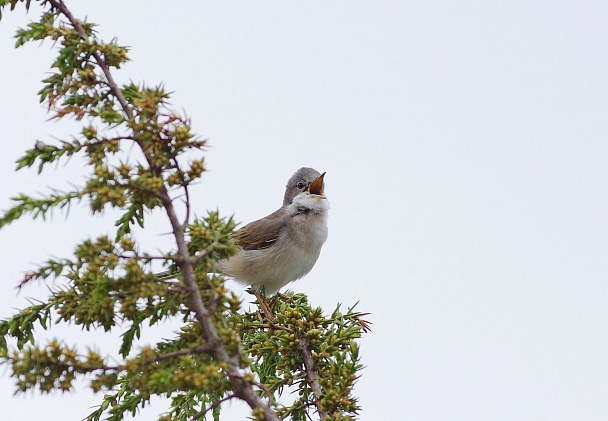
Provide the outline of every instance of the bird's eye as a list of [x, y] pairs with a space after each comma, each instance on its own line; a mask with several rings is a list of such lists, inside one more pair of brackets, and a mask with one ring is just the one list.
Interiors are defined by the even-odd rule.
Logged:
[[303, 190], [306, 186], [306, 183], [303, 181], [299, 181], [296, 186], [299, 190]]

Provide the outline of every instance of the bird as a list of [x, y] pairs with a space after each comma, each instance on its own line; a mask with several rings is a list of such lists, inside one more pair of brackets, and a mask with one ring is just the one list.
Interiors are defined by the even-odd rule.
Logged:
[[322, 247], [328, 238], [328, 212], [330, 208], [329, 202], [324, 193], [324, 174], [312, 168], [304, 167], [296, 171], [287, 183], [281, 207], [269, 215], [246, 225], [231, 235], [239, 249], [235, 255], [217, 262], [216, 267], [219, 271], [242, 284], [250, 285], [259, 302], [261, 298], [260, 294], [273, 295], [286, 285], [305, 276], [309, 273], [318, 260]]

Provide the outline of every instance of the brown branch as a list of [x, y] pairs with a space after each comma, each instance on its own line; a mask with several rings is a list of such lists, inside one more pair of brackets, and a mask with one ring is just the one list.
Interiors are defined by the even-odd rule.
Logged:
[[204, 303], [196, 281], [193, 264], [188, 249], [184, 230], [176, 214], [171, 200], [165, 187], [163, 187], [164, 193], [161, 198], [174, 232], [178, 249], [178, 261], [185, 285], [189, 291], [190, 308], [195, 312], [195, 316], [202, 329], [203, 336], [211, 350], [210, 352], [216, 360], [229, 363], [229, 367], [227, 371], [235, 396], [245, 401], [252, 409], [259, 408], [264, 409], [264, 421], [279, 421], [278, 417], [262, 400], [255, 392], [252, 386], [240, 371], [238, 361], [239, 355], [230, 356], [225, 348], [211, 319], [211, 313]]
[[321, 400], [323, 396], [323, 392], [319, 380], [319, 374], [314, 365], [314, 362], [312, 356], [312, 351], [309, 343], [303, 331], [298, 331], [297, 335], [299, 343], [298, 344], [298, 351], [303, 361], [306, 370], [306, 374], [314, 396], [314, 403], [318, 411], [319, 417], [323, 419], [328, 416], [327, 411], [321, 406]]
[[[323, 391], [319, 381], [319, 373], [315, 367], [312, 355], [312, 350], [303, 330], [297, 331], [298, 345], [298, 352], [302, 358], [305, 369], [307, 379], [313, 392], [314, 400], [314, 405], [317, 409], [320, 419], [323, 419], [328, 416], [327, 412], [322, 406], [321, 401], [323, 397]], [[287, 331], [293, 334], [293, 330], [273, 323], [276, 318], [273, 314], [261, 293], [253, 288], [253, 293], [257, 298], [260, 308], [269, 320], [271, 324], [261, 324], [260, 327]]]
[[[323, 419], [328, 416], [327, 412], [322, 406], [321, 401], [323, 397], [323, 391], [319, 381], [319, 374], [315, 366], [312, 356], [312, 350], [303, 330], [297, 331], [298, 345], [298, 352], [302, 358], [305, 369], [307, 379], [313, 392], [314, 400], [314, 405], [317, 409], [320, 419]], [[293, 330], [273, 323], [276, 318], [273, 314], [261, 293], [253, 288], [253, 293], [257, 298], [260, 308], [269, 320], [271, 324], [261, 324], [260, 327], [278, 330], [282, 330], [293, 333]]]

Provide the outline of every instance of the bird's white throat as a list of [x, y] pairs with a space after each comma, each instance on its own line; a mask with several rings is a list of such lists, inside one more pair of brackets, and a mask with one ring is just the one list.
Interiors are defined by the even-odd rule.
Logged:
[[317, 213], [322, 213], [328, 211], [330, 208], [329, 202], [327, 198], [316, 195], [312, 195], [307, 192], [301, 192], [295, 197], [290, 205], [286, 209], [286, 213], [290, 215], [295, 215], [301, 213], [303, 209]]

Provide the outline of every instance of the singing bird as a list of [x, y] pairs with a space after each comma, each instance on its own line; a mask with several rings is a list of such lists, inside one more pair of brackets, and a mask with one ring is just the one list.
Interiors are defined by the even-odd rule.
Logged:
[[243, 284], [251, 285], [255, 292], [263, 292], [267, 295], [274, 294], [287, 284], [301, 278], [311, 271], [318, 259], [322, 247], [328, 236], [327, 224], [329, 203], [324, 193], [324, 175], [312, 168], [299, 168], [287, 183], [282, 206], [278, 210], [263, 218], [250, 223], [234, 233], [233, 237], [240, 248], [239, 252], [228, 259], [221, 260], [217, 264], [218, 270]]

